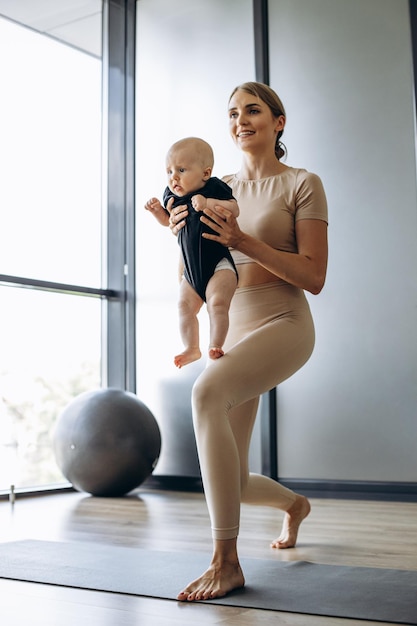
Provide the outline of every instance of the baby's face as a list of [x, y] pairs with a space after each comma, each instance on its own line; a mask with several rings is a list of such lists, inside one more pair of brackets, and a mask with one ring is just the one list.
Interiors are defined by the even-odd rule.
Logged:
[[168, 153], [166, 160], [166, 169], [168, 180], [168, 186], [175, 195], [181, 197], [199, 189], [203, 187], [207, 179], [206, 171], [201, 164], [200, 160], [188, 149], [182, 148], [173, 150]]

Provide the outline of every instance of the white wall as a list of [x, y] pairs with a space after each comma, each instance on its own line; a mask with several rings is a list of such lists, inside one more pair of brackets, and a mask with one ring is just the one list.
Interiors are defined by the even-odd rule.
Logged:
[[288, 121], [284, 139], [288, 148], [287, 163], [314, 171], [322, 177], [328, 197], [330, 254], [327, 284], [321, 295], [309, 298], [316, 323], [317, 339], [315, 353], [305, 368], [278, 389], [279, 429], [279, 476], [291, 478], [380, 481], [417, 481], [417, 205], [412, 64], [408, 4], [406, 0], [270, 0], [271, 86], [279, 92], [287, 109]]
[[[179, 0], [140, 0], [137, 4], [137, 177], [137, 260], [138, 294], [137, 334], [138, 342], [138, 394], [154, 413], [162, 431], [162, 453], [155, 474], [190, 476], [199, 475], [191, 416], [191, 385], [205, 364], [204, 359], [179, 371], [174, 365], [173, 356], [183, 349], [178, 331], [177, 299], [178, 295], [178, 243], [168, 229], [164, 229], [142, 208], [150, 196], [161, 197], [166, 184], [165, 156], [170, 144], [184, 136], [198, 135], [212, 144], [215, 156], [214, 175], [220, 177], [237, 169], [241, 157], [229, 135], [227, 107], [230, 93], [237, 84], [254, 78], [255, 67], [253, 45], [252, 0]], [[201, 344], [203, 351], [208, 345], [207, 313], [204, 309], [200, 314]]]
[[[287, 109], [288, 121], [284, 137], [289, 153], [287, 163], [317, 172], [323, 179], [329, 202], [330, 259], [327, 284], [321, 295], [309, 297], [316, 323], [317, 345], [309, 364], [278, 389], [279, 433], [279, 475], [284, 478], [307, 479], [417, 482], [417, 207], [412, 61], [407, 0], [269, 0], [271, 85], [279, 92]], [[138, 392], [160, 421], [179, 425], [166, 409], [175, 403], [162, 390], [174, 386], [176, 405], [183, 390], [184, 406], [188, 406], [189, 373], [176, 371], [171, 359], [178, 346], [175, 275], [177, 244], [141, 208], [148, 196], [161, 194], [165, 185], [164, 158], [168, 145], [182, 135], [199, 134], [214, 144], [217, 176], [236, 170], [240, 157], [228, 135], [226, 107], [229, 94], [237, 83], [254, 79], [252, 11], [252, 0], [180, 0], [139, 0], [138, 5], [137, 213], [138, 221]], [[250, 451], [253, 470], [260, 469], [259, 425]], [[158, 468], [164, 474], [167, 463]]]

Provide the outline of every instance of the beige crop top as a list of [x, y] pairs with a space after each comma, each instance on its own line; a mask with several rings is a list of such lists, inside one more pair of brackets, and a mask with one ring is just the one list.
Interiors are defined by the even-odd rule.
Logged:
[[[302, 219], [318, 219], [327, 222], [328, 218], [326, 197], [321, 180], [318, 176], [303, 169], [289, 167], [280, 174], [258, 180], [240, 180], [234, 175], [228, 175], [222, 178], [232, 189], [234, 197], [238, 200], [240, 212], [238, 219], [239, 226], [241, 230], [254, 237], [263, 241], [276, 249], [289, 252], [297, 252], [297, 245], [295, 231], [295, 223]], [[236, 264], [251, 263], [252, 259], [244, 254], [232, 249], [231, 253]]]

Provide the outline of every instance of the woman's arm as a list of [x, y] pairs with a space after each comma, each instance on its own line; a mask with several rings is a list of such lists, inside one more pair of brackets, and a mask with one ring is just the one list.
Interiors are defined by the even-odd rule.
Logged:
[[[218, 232], [215, 236], [204, 232], [203, 237], [217, 241], [226, 246], [231, 247], [245, 254], [273, 274], [291, 284], [306, 290], [314, 294], [319, 294], [324, 285], [327, 267], [328, 250], [326, 222], [318, 219], [307, 219], [299, 220], [296, 224], [297, 253], [284, 252], [273, 248], [264, 242], [255, 238], [240, 230], [236, 220], [231, 213], [220, 207], [216, 206], [216, 210], [207, 209], [203, 212], [210, 218], [202, 216], [202, 221]], [[213, 228], [212, 219], [218, 226]]]

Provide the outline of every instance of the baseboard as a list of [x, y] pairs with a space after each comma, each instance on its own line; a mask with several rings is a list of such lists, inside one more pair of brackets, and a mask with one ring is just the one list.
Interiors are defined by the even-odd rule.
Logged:
[[[417, 483], [405, 482], [359, 481], [325, 480], [303, 479], [293, 479], [283, 478], [278, 481], [292, 490], [310, 497], [329, 498], [398, 501], [404, 501], [417, 502]], [[142, 488], [183, 491], [202, 492], [201, 477], [193, 477], [152, 475], [142, 484]]]
[[202, 482], [200, 477], [190, 477], [166, 475], [150, 475], [141, 486], [140, 488], [146, 488], [160, 490], [185, 491], [186, 492], [203, 492]]
[[[351, 481], [300, 479], [281, 478], [280, 483], [289, 488], [308, 497], [324, 498], [370, 500], [409, 502], [417, 502], [417, 483], [407, 482]], [[201, 477], [150, 475], [138, 489], [149, 489], [173, 491], [198, 492], [203, 492]], [[17, 490], [16, 496], [20, 498], [25, 497], [43, 496], [49, 494], [62, 493], [66, 491], [75, 491], [71, 485], [67, 484], [43, 489]], [[10, 499], [9, 491], [0, 491], [0, 500]]]
[[357, 499], [371, 500], [400, 501], [404, 501], [417, 502], [417, 483], [403, 482], [361, 481], [325, 480], [303, 479], [280, 479], [281, 484], [295, 491], [311, 497]]

